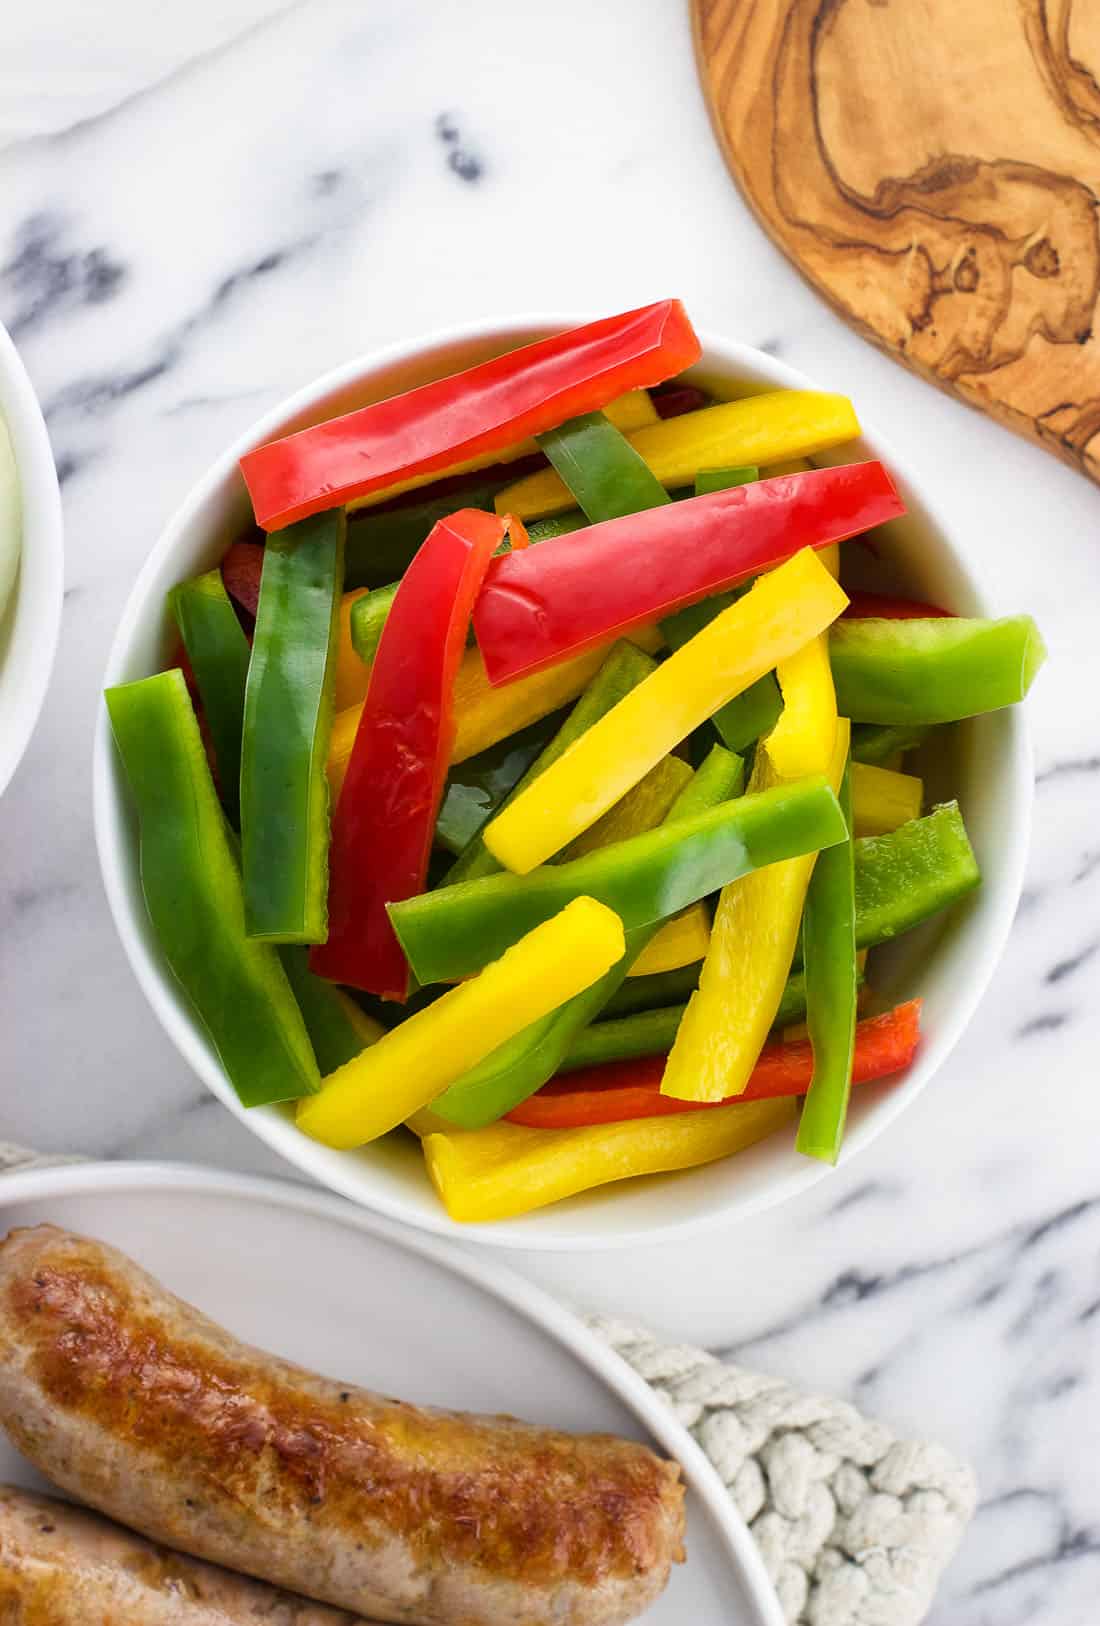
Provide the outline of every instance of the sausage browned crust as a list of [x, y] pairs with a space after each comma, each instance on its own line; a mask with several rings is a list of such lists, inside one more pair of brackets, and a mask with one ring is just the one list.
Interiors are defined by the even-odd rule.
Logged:
[[683, 1497], [678, 1468], [639, 1444], [603, 1435], [570, 1435], [500, 1417], [480, 1417], [418, 1407], [325, 1379], [245, 1345], [166, 1291], [122, 1254], [103, 1244], [45, 1226], [12, 1233], [0, 1247], [0, 1422], [23, 1453], [64, 1490], [157, 1541], [367, 1617], [419, 1626], [610, 1626], [634, 1618], [664, 1588], [672, 1561], [682, 1557]]
[[94, 1515], [55, 1500], [0, 1485], [0, 1621], [20, 1626], [179, 1626], [364, 1626], [358, 1618], [157, 1546]]

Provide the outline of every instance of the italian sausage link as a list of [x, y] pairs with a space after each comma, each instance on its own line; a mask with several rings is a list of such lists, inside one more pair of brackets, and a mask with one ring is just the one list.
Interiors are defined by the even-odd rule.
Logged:
[[26, 1626], [191, 1626], [362, 1626], [358, 1618], [161, 1548], [98, 1517], [55, 1500], [0, 1485], [0, 1621]]
[[682, 1558], [683, 1494], [678, 1468], [636, 1443], [605, 1436], [574, 1436], [499, 1417], [479, 1417], [419, 1407], [327, 1380], [247, 1346], [174, 1297], [115, 1249], [44, 1225], [10, 1235], [0, 1247], [0, 1422], [24, 1454], [67, 1492], [159, 1542], [369, 1618], [418, 1626], [617, 1626], [641, 1612], [665, 1586], [672, 1561]]

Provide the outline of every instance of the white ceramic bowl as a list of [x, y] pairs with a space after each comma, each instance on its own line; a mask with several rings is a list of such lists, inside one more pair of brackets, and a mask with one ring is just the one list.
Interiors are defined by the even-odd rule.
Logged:
[[0, 794], [10, 781], [30, 739], [44, 699], [57, 648], [63, 593], [63, 554], [61, 504], [55, 468], [47, 431], [35, 393], [16, 349], [6, 331], [0, 327], [0, 408], [10, 437], [21, 487], [22, 545], [19, 572], [5, 612], [0, 618]]
[[[828, 1168], [797, 1155], [789, 1136], [776, 1137], [735, 1158], [699, 1170], [612, 1186], [508, 1223], [455, 1227], [429, 1185], [416, 1144], [402, 1131], [355, 1153], [334, 1152], [300, 1135], [285, 1108], [241, 1109], [211, 1047], [159, 953], [142, 900], [135, 828], [104, 708], [99, 719], [94, 762], [95, 825], [104, 880], [118, 929], [139, 981], [171, 1039], [219, 1099], [269, 1145], [318, 1181], [370, 1208], [423, 1228], [495, 1245], [547, 1249], [611, 1248], [668, 1239], [771, 1206], [828, 1177]], [[954, 734], [954, 762], [939, 756], [923, 769], [932, 799], [958, 794], [983, 873], [983, 887], [948, 917], [904, 938], [876, 962], [876, 989], [890, 998], [924, 997], [924, 1040], [916, 1062], [902, 1080], [856, 1091], [843, 1156], [845, 1162], [861, 1151], [920, 1093], [956, 1043], [993, 971], [1016, 909], [1026, 853], [1032, 785], [1031, 756], [1025, 718], [1018, 708], [961, 725]], [[269, 414], [221, 457], [192, 491], [151, 552], [127, 605], [107, 664], [106, 685], [133, 680], [160, 669], [170, 648], [164, 597], [172, 585], [215, 564], [250, 512], [236, 462], [245, 451], [273, 436], [413, 387], [585, 319], [574, 317], [530, 317], [488, 326], [466, 327], [357, 360], [323, 377]], [[897, 455], [872, 433], [835, 455], [838, 462], [880, 456], [898, 479], [910, 512], [887, 530], [880, 560], [857, 548], [847, 551], [870, 585], [887, 582], [965, 614], [998, 612], [949, 541]], [[691, 374], [717, 395], [747, 394], [778, 387], [813, 387], [804, 376], [747, 346], [704, 335], [704, 359]]]

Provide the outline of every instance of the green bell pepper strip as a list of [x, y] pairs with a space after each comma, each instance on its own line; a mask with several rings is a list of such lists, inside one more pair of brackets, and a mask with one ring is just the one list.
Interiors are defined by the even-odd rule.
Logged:
[[304, 945], [283, 945], [277, 951], [305, 1024], [321, 1075], [326, 1076], [361, 1053], [377, 1034], [364, 1031], [374, 1027], [381, 1033], [381, 1026], [362, 1013], [358, 1013], [353, 1001], [335, 985], [311, 972], [308, 965], [308, 948]]
[[995, 621], [959, 618], [840, 620], [830, 631], [829, 649], [839, 712], [857, 722], [897, 725], [925, 725], [952, 722], [1021, 702], [1046, 655], [1045, 647], [1033, 618], [1023, 615]]
[[371, 590], [352, 605], [350, 616], [350, 634], [353, 647], [362, 662], [368, 666], [373, 662], [381, 636], [401, 582], [395, 581]]
[[[980, 884], [980, 871], [956, 801], [938, 805], [931, 814], [912, 820], [887, 834], [854, 840], [856, 949], [862, 950], [893, 939], [960, 900]], [[794, 965], [802, 966], [802, 941], [795, 952]]]
[[500, 741], [479, 754], [451, 767], [446, 790], [436, 822], [435, 842], [454, 855], [461, 854], [544, 749], [564, 720], [562, 712], [557, 712]]
[[329, 815], [326, 764], [331, 729], [346, 520], [342, 510], [330, 510], [286, 528], [267, 543], [246, 693], [241, 773], [242, 864], [249, 936], [282, 942], [324, 943], [327, 933]]
[[694, 495], [701, 495], [753, 482], [759, 478], [759, 469], [755, 466], [741, 466], [737, 467], [701, 470], [697, 473], [694, 484]]
[[926, 727], [899, 725], [853, 724], [851, 739], [851, 757], [853, 761], [871, 765], [885, 765], [896, 755], [902, 755], [921, 746], [929, 731]]
[[391, 508], [358, 510], [349, 523], [346, 552], [345, 590], [365, 586], [375, 590], [396, 584], [438, 521], [463, 508], [492, 510], [494, 497], [517, 477], [514, 471], [520, 464], [499, 467], [479, 480], [464, 479], [442, 493], [413, 502], [404, 502]]
[[[834, 1164], [839, 1153], [847, 1112], [854, 1058], [859, 978], [856, 953], [854, 855], [851, 834], [847, 840], [819, 854], [807, 891], [803, 922], [807, 1022], [813, 1056], [812, 1080], [802, 1108], [796, 1144], [801, 1154]], [[851, 767], [846, 767], [838, 796], [850, 831], [852, 827]]]
[[203, 1025], [242, 1104], [252, 1106], [298, 1098], [319, 1089], [319, 1071], [304, 1022], [276, 949], [246, 936], [243, 887], [232, 834], [219, 803], [183, 675], [178, 669], [106, 691], [106, 706], [138, 816], [142, 884], [150, 919], [163, 955]]
[[628, 979], [605, 1007], [604, 1018], [625, 1017], [655, 1009], [683, 1005], [697, 987], [702, 961], [665, 971]]
[[[550, 741], [500, 805], [506, 806], [563, 755], [568, 748], [657, 667], [654, 659], [625, 639], [614, 645], [599, 670]], [[447, 887], [500, 873], [502, 866], [488, 850], [478, 833], [463, 851], [446, 878]]]
[[[686, 1007], [684, 1001], [675, 1004], [636, 1012], [630, 1015], [596, 1021], [577, 1035], [566, 1054], [559, 1069], [563, 1073], [606, 1062], [636, 1058], [670, 1051]], [[797, 973], [789, 979], [777, 1010], [774, 1026], [780, 1029], [801, 1020], [806, 1014], [806, 989], [804, 973]], [[647, 979], [632, 979], [623, 985], [626, 990], [634, 981]]]
[[529, 540], [532, 544], [574, 533], [587, 527], [589, 520], [579, 508], [561, 515], [534, 521], [528, 527]]
[[[658, 921], [627, 933], [625, 954], [604, 976], [498, 1048], [433, 1102], [431, 1110], [448, 1121], [464, 1128], [479, 1128], [500, 1119], [554, 1076], [578, 1035], [587, 1028], [627, 976], [631, 965], [660, 928]], [[708, 760], [691, 778], [672, 805], [665, 822], [687, 817], [714, 806], [735, 792], [743, 780], [743, 763], [717, 746]]]
[[250, 657], [249, 644], [223, 582], [221, 572], [217, 569], [176, 586], [169, 594], [169, 603], [176, 620], [197, 684], [214, 751], [216, 774], [221, 800], [231, 824], [239, 830], [240, 818], [239, 787], [245, 689]]
[[846, 826], [837, 800], [822, 777], [811, 777], [730, 802], [564, 864], [540, 866], [523, 876], [506, 872], [389, 905], [389, 916], [411, 966], [420, 983], [461, 979], [477, 971], [538, 924], [552, 916], [576, 896], [590, 896], [614, 909], [628, 931], [668, 917], [753, 869], [807, 852], [821, 850], [846, 837]]
[[668, 503], [668, 493], [624, 435], [599, 411], [572, 418], [558, 427], [536, 436], [536, 441], [579, 504], [588, 521], [597, 523]]

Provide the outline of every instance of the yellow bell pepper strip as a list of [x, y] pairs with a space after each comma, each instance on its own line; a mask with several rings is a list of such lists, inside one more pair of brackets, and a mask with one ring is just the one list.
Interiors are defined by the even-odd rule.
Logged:
[[716, 1109], [709, 1113], [687, 1113], [561, 1130], [532, 1129], [505, 1122], [482, 1129], [428, 1134], [422, 1144], [428, 1174], [450, 1217], [459, 1223], [486, 1223], [515, 1217], [610, 1182], [693, 1167], [723, 1159], [749, 1147], [794, 1121], [796, 1102], [780, 1099]]
[[219, 795], [230, 823], [238, 830], [240, 819], [239, 788], [245, 690], [250, 656], [249, 643], [225, 588], [220, 570], [213, 570], [174, 588], [168, 596], [201, 698], [203, 712], [213, 746]]
[[[853, 839], [849, 839], [819, 854], [807, 889], [803, 924], [803, 940], [807, 1002], [806, 1021], [812, 1054], [812, 1077], [801, 1115], [796, 1145], [801, 1154], [835, 1164], [843, 1137], [854, 1066], [859, 978], [856, 947]], [[838, 796], [851, 831], [852, 809], [850, 766], [846, 764]], [[848, 724], [842, 721], [846, 745]]]
[[[631, 445], [666, 489], [690, 485], [700, 471], [741, 465], [764, 466], [826, 450], [857, 438], [862, 431], [850, 401], [844, 396], [807, 391], [782, 390], [709, 407], [640, 429], [628, 436]], [[505, 488], [496, 498], [498, 512], [513, 512], [526, 520], [555, 515], [574, 507], [574, 496], [555, 470], [538, 471]]]
[[386, 1030], [382, 1024], [360, 1009], [353, 999], [332, 983], [311, 973], [308, 962], [309, 950], [305, 945], [283, 945], [279, 951], [281, 961], [303, 1017], [321, 1075], [331, 1073], [355, 1057], [381, 1037]]
[[[495, 451], [486, 453], [437, 471], [423, 474], [401, 481], [383, 491], [354, 499], [346, 505], [351, 515], [445, 480], [449, 482], [458, 478], [530, 458], [539, 452], [538, 440], [532, 437]], [[639, 388], [625, 392], [602, 408], [603, 416], [625, 435], [660, 421], [648, 390]], [[510, 480], [498, 479], [483, 501], [469, 492], [463, 493], [459, 506], [490, 506], [496, 494]], [[433, 524], [454, 510], [457, 503], [453, 501], [434, 515]], [[429, 523], [420, 541], [425, 539], [431, 528]], [[426, 491], [425, 503], [432, 494]]]
[[869, 462], [821, 469], [735, 487], [592, 525], [580, 542], [568, 536], [493, 559], [474, 612], [474, 630], [492, 683], [503, 683], [576, 654], [592, 644], [660, 620], [693, 601], [726, 590], [775, 567], [805, 546], [816, 548], [847, 538], [904, 513], [902, 501], [882, 463]]
[[862, 837], [887, 833], [920, 816], [923, 797], [923, 783], [919, 777], [857, 762], [851, 764], [851, 790], [855, 836]]
[[320, 1087], [317, 1065], [300, 1011], [275, 948], [246, 936], [244, 893], [233, 839], [217, 797], [199, 730], [181, 671], [176, 669], [106, 691], [106, 705], [138, 818], [142, 886], [152, 927], [163, 956], [206, 1031], [241, 1102], [248, 1106], [298, 1098]]
[[[654, 660], [630, 641], [622, 640], [612, 646], [600, 668], [549, 742], [501, 805], [505, 806], [538, 778], [579, 737], [655, 669]], [[446, 885], [497, 873], [501, 866], [485, 847], [480, 832], [461, 855], [446, 877]]]
[[891, 767], [902, 757], [922, 744], [929, 732], [929, 728], [901, 725], [855, 724], [852, 729], [851, 755], [853, 763], [862, 763], [874, 766]]
[[846, 829], [835, 795], [823, 779], [817, 778], [739, 798], [565, 864], [541, 866], [533, 875], [500, 874], [410, 898], [391, 907], [389, 915], [419, 983], [457, 980], [478, 970], [539, 921], [547, 919], [573, 896], [592, 895], [615, 910], [628, 930], [667, 918], [749, 871], [844, 840]]
[[540, 924], [477, 977], [455, 988], [383, 1036], [368, 1049], [325, 1079], [319, 1093], [300, 1104], [296, 1123], [304, 1133], [330, 1146], [348, 1150], [377, 1138], [410, 1117], [512, 1035], [596, 981], [625, 951], [623, 927], [612, 911], [590, 898], [578, 897], [553, 918]]
[[[666, 1068], [661, 1092], [686, 1101], [719, 1101], [741, 1094], [774, 1022], [795, 952], [804, 902], [816, 855], [809, 851], [724, 888], [719, 902], [698, 989], [691, 997]], [[779, 723], [758, 751], [749, 790], [790, 782], [828, 766], [833, 787], [839, 786], [847, 758], [848, 730], [839, 729], [824, 637], [817, 637], [777, 667], [785, 704]]]
[[715, 711], [826, 628], [842, 612], [847, 597], [807, 548], [761, 578], [745, 595], [675, 653], [572, 746], [536, 783], [497, 815], [484, 830], [482, 839], [501, 863], [518, 874], [525, 874], [554, 854], [605, 813], [626, 791]]
[[346, 518], [337, 511], [304, 521], [271, 540], [266, 547], [255, 631], [246, 687], [240, 786], [243, 874], [249, 935], [277, 942], [324, 942], [328, 928], [329, 801], [325, 770], [331, 727]]
[[[462, 1076], [434, 1103], [434, 1111], [446, 1121], [471, 1129], [493, 1122], [542, 1086], [557, 1070], [574, 1037], [598, 1014], [622, 981], [632, 960], [658, 928], [650, 925], [627, 933], [624, 956], [599, 980], [491, 1053], [480, 1065]], [[734, 780], [734, 760], [724, 751], [696, 775], [678, 758], [666, 758], [648, 778], [660, 777], [669, 795], [662, 806], [652, 794], [644, 801], [635, 795], [630, 834], [640, 833], [660, 823], [663, 818], [683, 816], [717, 803]]]
[[705, 957], [710, 941], [710, 916], [704, 904], [700, 902], [667, 921], [634, 962], [628, 973], [629, 977], [649, 976], [697, 963]]
[[928, 725], [956, 721], [1021, 702], [1046, 657], [1046, 648], [1033, 618], [1023, 615], [997, 620], [956, 618], [844, 620], [830, 636], [830, 655], [840, 710], [854, 721], [896, 725]]
[[[580, 656], [504, 686], [490, 686], [479, 650], [466, 649], [454, 685], [455, 736], [451, 754], [451, 764], [462, 762], [573, 701], [593, 679], [613, 646], [611, 641]], [[329, 783], [334, 797], [340, 793], [362, 711], [361, 704], [338, 713], [333, 724], [328, 763]], [[655, 629], [635, 629], [629, 642], [655, 653], [663, 644]]]
[[418, 477], [437, 475], [522, 441], [573, 416], [601, 408], [626, 391], [662, 382], [699, 358], [700, 344], [679, 301], [668, 300], [552, 335], [494, 357], [475, 366], [256, 447], [241, 458], [240, 465], [259, 525], [271, 532], [312, 514], [382, 492], [390, 496]]
[[333, 702], [335, 709], [339, 711], [362, 702], [365, 697], [369, 680], [369, 669], [356, 650], [352, 636], [353, 606], [368, 595], [365, 587], [343, 593], [340, 603]]

